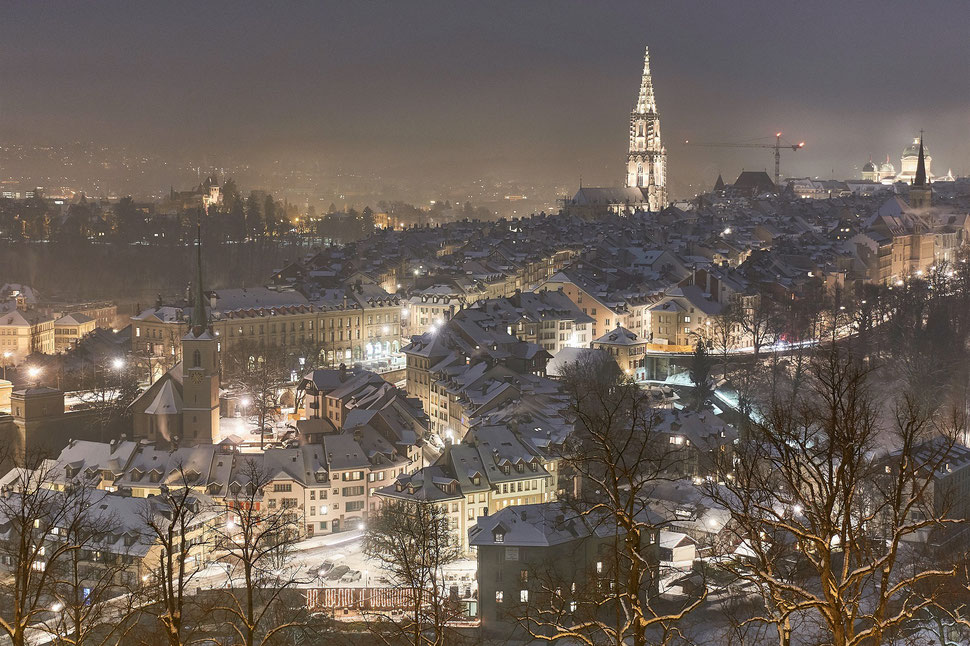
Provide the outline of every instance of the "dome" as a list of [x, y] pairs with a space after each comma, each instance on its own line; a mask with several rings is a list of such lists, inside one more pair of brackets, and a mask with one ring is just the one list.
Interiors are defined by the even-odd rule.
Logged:
[[883, 173], [895, 174], [895, 168], [891, 163], [887, 161], [880, 166], [880, 172]]
[[[918, 157], [920, 144], [920, 138], [914, 138], [913, 143], [905, 148], [902, 154], [902, 158], [911, 157]], [[924, 151], [924, 156], [929, 156], [929, 150], [925, 143], [923, 147]]]
[[875, 166], [871, 159], [862, 167], [862, 172], [874, 172], [875, 170]]

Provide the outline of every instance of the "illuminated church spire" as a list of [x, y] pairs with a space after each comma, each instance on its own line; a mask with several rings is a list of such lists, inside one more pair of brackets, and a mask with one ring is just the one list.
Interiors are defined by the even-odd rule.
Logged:
[[190, 328], [195, 336], [200, 336], [208, 327], [208, 319], [205, 306], [205, 296], [203, 284], [202, 263], [202, 252], [201, 221], [198, 225], [197, 238], [197, 270], [195, 282], [194, 300], [190, 323]]
[[666, 151], [661, 142], [659, 116], [656, 105], [650, 66], [649, 49], [647, 48], [644, 55], [643, 71], [637, 101], [630, 120], [630, 139], [625, 187], [644, 189], [651, 211], [659, 210], [667, 206], [666, 178]]

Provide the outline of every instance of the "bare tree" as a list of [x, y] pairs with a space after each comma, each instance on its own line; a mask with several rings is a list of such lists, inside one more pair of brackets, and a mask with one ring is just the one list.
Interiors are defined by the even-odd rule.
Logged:
[[569, 596], [561, 595], [549, 581], [547, 593], [536, 598], [545, 600], [544, 606], [531, 605], [530, 611], [520, 618], [520, 625], [534, 638], [546, 641], [568, 639], [590, 646], [604, 641], [642, 646], [648, 643], [668, 643], [678, 635], [678, 623], [704, 600], [705, 594], [683, 603], [666, 604], [658, 598], [659, 558], [656, 538], [665, 521], [649, 510], [648, 498], [658, 482], [675, 477], [685, 456], [656, 433], [657, 412], [650, 407], [649, 395], [613, 369], [588, 362], [578, 362], [566, 368], [563, 375], [564, 387], [572, 402], [571, 410], [576, 429], [561, 449], [560, 478], [573, 478], [568, 504], [576, 519], [611, 537], [601, 566], [607, 571], [592, 579], [601, 583], [577, 590], [571, 586]]
[[100, 427], [102, 441], [117, 436], [130, 426], [131, 411], [130, 406], [140, 393], [135, 366], [120, 355], [113, 357], [103, 356], [93, 368], [93, 382], [82, 393], [80, 397], [85, 406], [94, 411]]
[[[881, 424], [869, 384], [870, 371], [834, 348], [813, 360], [809, 387], [794, 398], [782, 395], [764, 412], [751, 437], [737, 446], [738, 461], [723, 464], [720, 477], [705, 486], [710, 499], [731, 513], [730, 527], [745, 558], [724, 561], [723, 566], [751, 586], [761, 599], [763, 611], [746, 622], [773, 626], [780, 646], [791, 645], [795, 622], [818, 625], [822, 642], [836, 646], [858, 646], [883, 643], [884, 638], [934, 603], [941, 582], [953, 576], [953, 567], [914, 558], [925, 535], [957, 522], [948, 515], [948, 502], [933, 481], [953, 445], [953, 423], [922, 402], [904, 393], [892, 408], [891, 424]], [[896, 451], [880, 454], [879, 447], [891, 437]]]
[[53, 567], [54, 577], [52, 608], [58, 610], [43, 622], [44, 630], [49, 633], [56, 643], [68, 646], [105, 646], [125, 643], [134, 625], [133, 597], [127, 593], [133, 580], [135, 559], [129, 552], [129, 547], [136, 544], [140, 532], [138, 528], [124, 526], [113, 510], [111, 494], [93, 490], [86, 493], [75, 509], [85, 517], [78, 523], [69, 523], [58, 535], [61, 540], [83, 546], [77, 550], [72, 550]]
[[460, 609], [448, 599], [444, 589], [444, 567], [460, 558], [460, 549], [451, 531], [445, 507], [439, 504], [398, 500], [385, 500], [377, 513], [368, 520], [368, 527], [364, 542], [364, 553], [377, 562], [391, 575], [398, 586], [406, 591], [410, 606], [404, 620], [385, 622], [393, 626], [394, 638], [389, 638], [378, 625], [374, 632], [386, 644], [397, 643], [400, 639], [413, 646], [444, 646], [456, 643], [457, 635], [448, 629], [448, 622], [460, 616]]
[[154, 555], [146, 559], [147, 574], [139, 591], [143, 612], [153, 619], [162, 630], [167, 646], [183, 646], [191, 642], [191, 631], [186, 621], [186, 612], [190, 605], [191, 587], [200, 569], [200, 558], [208, 546], [207, 530], [216, 514], [193, 489], [183, 469], [178, 467], [179, 480], [165, 488], [162, 493], [146, 500], [141, 519], [148, 537], [155, 545]]
[[289, 372], [284, 353], [279, 349], [241, 341], [230, 346], [227, 356], [226, 375], [229, 382], [238, 388], [242, 395], [248, 400], [245, 411], [259, 429], [262, 447], [264, 430], [277, 419], [282, 402], [283, 390], [289, 380]]
[[742, 332], [746, 342], [750, 343], [753, 349], [753, 356], [756, 363], [759, 358], [762, 350], [765, 346], [773, 344], [777, 338], [777, 322], [774, 304], [763, 296], [747, 297], [746, 301], [735, 308], [736, 321]]
[[277, 635], [304, 624], [297, 617], [273, 614], [280, 609], [283, 594], [300, 582], [300, 571], [290, 563], [290, 551], [300, 537], [300, 521], [295, 510], [284, 507], [269, 508], [264, 504], [263, 495], [272, 478], [262, 468], [259, 460], [245, 458], [235, 480], [242, 486], [229, 494], [221, 506], [226, 523], [216, 525], [213, 531], [213, 546], [227, 570], [229, 590], [220, 596], [215, 611], [224, 613], [233, 634], [245, 646], [262, 646], [271, 642]]
[[[77, 571], [87, 551], [96, 549], [112, 525], [107, 514], [91, 509], [92, 497], [99, 494], [80, 482], [68, 487], [59, 486], [55, 476], [55, 463], [38, 454], [27, 454], [23, 467], [16, 468], [5, 477], [0, 499], [0, 560], [10, 570], [0, 583], [0, 631], [8, 637], [14, 646], [22, 646], [29, 643], [32, 634], [43, 632], [46, 624], [57, 620], [57, 613], [71, 610], [66, 603], [71, 597], [71, 579], [63, 574]], [[74, 615], [68, 627], [76, 637], [88, 634], [101, 622], [96, 620], [96, 609], [88, 613]], [[113, 580], [88, 580], [91, 594], [102, 601], [115, 592]]]

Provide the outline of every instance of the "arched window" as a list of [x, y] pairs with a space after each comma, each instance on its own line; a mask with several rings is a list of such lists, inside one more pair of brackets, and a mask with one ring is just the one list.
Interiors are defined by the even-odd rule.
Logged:
[[197, 368], [201, 367], [201, 352], [197, 349], [193, 351], [193, 368]]
[[644, 125], [641, 121], [638, 125], [638, 133], [639, 137], [644, 135]]
[[643, 166], [642, 164], [638, 164], [637, 171], [637, 175], [638, 177], [637, 182], [637, 186], [641, 187], [646, 185], [644, 173]]

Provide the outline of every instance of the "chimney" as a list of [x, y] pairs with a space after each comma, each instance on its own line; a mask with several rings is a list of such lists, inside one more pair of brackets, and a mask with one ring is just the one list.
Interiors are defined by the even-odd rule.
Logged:
[[526, 514], [525, 510], [521, 510], [523, 511], [520, 511], [520, 517], [523, 522], [527, 521], [526, 520]]
[[345, 363], [341, 363], [339, 366], [339, 378], [340, 382], [346, 381], [347, 375], [347, 367]]

